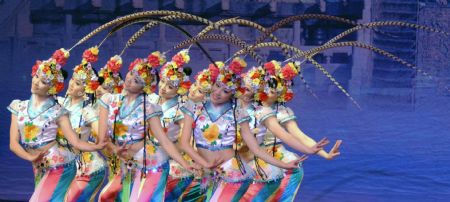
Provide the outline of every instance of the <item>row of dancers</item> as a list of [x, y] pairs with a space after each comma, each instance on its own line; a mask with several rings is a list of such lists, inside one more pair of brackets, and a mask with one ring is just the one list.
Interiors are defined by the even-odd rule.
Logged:
[[[250, 68], [242, 58], [235, 57], [229, 62], [216, 62], [197, 73], [191, 83], [192, 68], [187, 67], [197, 65], [190, 60], [189, 49], [183, 49], [166, 62], [165, 55], [157, 51], [151, 53], [145, 58], [138, 58], [131, 63], [123, 80], [121, 75], [122, 59], [118, 54], [110, 58], [105, 66], [97, 72], [92, 64], [98, 60], [99, 50], [96, 46], [84, 51], [81, 63], [74, 68], [65, 97], [56, 96], [64, 90], [64, 76], [62, 68], [71, 54], [65, 49], [56, 50], [50, 59], [36, 62], [32, 69], [31, 97], [27, 100], [13, 100], [7, 109], [11, 112], [10, 149], [21, 158], [32, 162], [35, 179], [35, 188], [30, 201], [148, 201], [293, 201], [299, 189], [303, 176], [302, 162], [307, 159], [307, 155], [316, 154], [330, 161], [340, 155], [339, 149], [341, 141], [337, 141], [328, 153], [322, 148], [330, 142], [327, 138], [316, 141], [301, 131], [297, 124], [294, 111], [285, 105], [294, 98], [293, 80], [300, 71], [300, 63], [292, 62], [267, 61], [264, 65]], [[296, 151], [285, 149], [285, 144]], [[295, 153], [305, 153], [301, 157]]]

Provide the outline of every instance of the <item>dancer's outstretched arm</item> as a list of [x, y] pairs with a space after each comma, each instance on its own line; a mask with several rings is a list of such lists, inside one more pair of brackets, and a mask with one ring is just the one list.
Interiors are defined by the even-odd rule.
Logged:
[[312, 154], [316, 153], [321, 150], [322, 150], [323, 146], [324, 146], [330, 142], [325, 138], [320, 141], [311, 145], [307, 145], [296, 138], [285, 130], [279, 123], [276, 117], [277, 116], [272, 116], [270, 117], [269, 117], [264, 120], [264, 124], [274, 135], [280, 139], [289, 146], [298, 151], [308, 154]]
[[[290, 120], [285, 123], [284, 124], [289, 133], [291, 134], [297, 139], [305, 145], [309, 147], [311, 147], [317, 144], [317, 142], [303, 132], [298, 126], [295, 120]], [[342, 142], [342, 140], [337, 140], [332, 149], [328, 152], [327, 152], [323, 149], [317, 152], [318, 155], [326, 159], [331, 160], [335, 158], [340, 155], [339, 148]]]
[[298, 164], [303, 161], [308, 157], [305, 156], [301, 157], [288, 163], [284, 163], [284, 162], [274, 158], [273, 156], [268, 153], [263, 149], [260, 147], [256, 139], [250, 131], [250, 128], [247, 120], [244, 122], [240, 123], [240, 131], [243, 138], [245, 142], [251, 151], [253, 153], [259, 158], [275, 166], [286, 169], [293, 169], [298, 168]]

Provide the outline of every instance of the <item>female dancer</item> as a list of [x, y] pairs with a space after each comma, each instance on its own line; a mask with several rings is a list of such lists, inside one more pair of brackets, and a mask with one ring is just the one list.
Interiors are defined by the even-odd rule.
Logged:
[[[212, 83], [217, 77], [219, 69], [216, 67], [224, 63], [216, 62], [216, 66], [212, 64], [210, 64], [209, 68], [205, 69], [201, 71], [195, 76], [195, 80], [193, 84], [189, 89], [188, 98], [187, 102], [191, 105], [195, 106], [197, 105], [202, 106], [206, 98], [209, 94], [211, 90]], [[179, 201], [205, 201], [205, 193], [201, 186], [202, 184], [202, 173], [194, 173], [193, 179], [189, 185], [183, 191], [178, 198]], [[193, 144], [193, 145], [195, 149], [195, 144]], [[187, 156], [189, 159], [191, 157]], [[190, 140], [193, 141], [193, 139]]]
[[[103, 95], [109, 93], [113, 94], [116, 93], [121, 93], [123, 88], [123, 81], [120, 72], [114, 73], [117, 70], [113, 69], [110, 69], [111, 66], [106, 65], [102, 68], [101, 68], [98, 74], [98, 80], [100, 85], [97, 88], [95, 92], [95, 98], [94, 103], [92, 107], [98, 115], [99, 111], [98, 102]], [[118, 169], [115, 165], [120, 161], [111, 149], [110, 151], [107, 147], [101, 151], [107, 162], [108, 170], [107, 174], [108, 176], [108, 183], [112, 180], [114, 175], [118, 173]], [[98, 126], [96, 130], [92, 130], [93, 136], [98, 137]], [[115, 61], [108, 61], [109, 64]], [[114, 60], [112, 57], [110, 60]], [[97, 123], [98, 125], [98, 120]]]
[[[100, 195], [100, 201], [108, 201], [118, 199], [122, 201], [160, 201], [164, 200], [164, 196], [167, 177], [169, 170], [168, 161], [170, 156], [188, 170], [192, 168], [183, 158], [178, 152], [175, 146], [165, 135], [159, 119], [162, 114], [160, 107], [151, 103], [147, 95], [152, 92], [152, 85], [156, 77], [156, 68], [164, 62], [162, 59], [157, 60], [137, 59], [130, 66], [124, 84], [125, 93], [119, 94], [107, 94], [103, 95], [99, 102], [100, 104], [99, 137], [102, 138], [108, 133], [111, 139], [108, 145], [120, 159], [120, 170], [106, 186]], [[116, 70], [120, 69], [121, 61], [119, 56], [115, 56], [116, 59], [109, 63], [110, 69]], [[148, 138], [147, 131], [149, 128], [162, 147], [155, 146], [155, 142]], [[130, 182], [134, 178], [133, 183]]]
[[60, 92], [64, 87], [61, 65], [64, 65], [69, 56], [69, 52], [63, 49], [58, 49], [51, 58], [45, 61], [37, 61], [32, 70], [32, 74], [31, 99], [22, 101], [18, 100], [14, 100], [8, 107], [12, 114], [11, 118], [10, 135], [10, 149], [21, 158], [32, 162], [35, 175], [35, 182], [36, 186], [30, 201], [63, 201], [65, 194], [76, 173], [75, 159], [75, 155], [66, 148], [58, 144], [56, 141], [57, 128], [61, 128], [64, 136], [72, 146], [83, 151], [94, 151], [102, 148], [105, 144], [92, 144], [79, 140], [76, 133], [72, 129], [68, 115], [68, 111], [56, 102], [53, 96]]
[[[155, 103], [161, 106], [163, 114], [160, 118], [161, 124], [166, 135], [177, 147], [180, 152], [181, 150], [177, 144], [179, 137], [180, 129], [182, 126], [183, 113], [179, 110], [182, 104], [180, 96], [184, 96], [188, 91], [191, 84], [189, 80], [189, 77], [191, 69], [183, 67], [185, 64], [189, 63], [190, 58], [188, 54], [188, 49], [184, 49], [173, 56], [171, 61], [165, 64], [162, 68], [160, 73], [159, 90], [159, 95], [156, 95], [156, 101]], [[193, 179], [193, 174], [191, 171], [187, 170], [177, 162], [172, 159], [169, 161], [170, 167], [169, 176], [167, 182], [165, 197], [165, 201], [178, 201], [179, 198]], [[190, 163], [192, 163], [187, 155], [183, 155], [184, 159]], [[151, 136], [152, 140], [159, 146], [153, 136]]]
[[[93, 135], [98, 134], [98, 112], [90, 104], [90, 99], [86, 96], [93, 95], [99, 85], [98, 78], [92, 67], [91, 63], [96, 62], [98, 57], [98, 47], [93, 47], [86, 50], [83, 54], [82, 63], [75, 67], [72, 79], [70, 80], [66, 98], [60, 98], [60, 102], [70, 113], [70, 121], [73, 128], [78, 134], [81, 140], [91, 143], [96, 143], [97, 137]], [[106, 164], [104, 160], [98, 152], [75, 152], [79, 153], [77, 159], [77, 173], [75, 178], [68, 190], [65, 201], [93, 201], [104, 179], [106, 172]]]
[[[236, 150], [233, 151], [233, 145], [236, 139], [236, 131], [237, 125], [240, 125], [244, 140], [247, 142], [252, 152], [271, 163], [287, 169], [297, 168], [301, 159], [285, 163], [277, 160], [259, 148], [255, 140], [250, 134], [248, 123], [249, 118], [244, 110], [238, 109], [236, 104], [233, 105], [231, 96], [240, 85], [240, 80], [239, 76], [242, 70], [246, 65], [244, 61], [239, 59], [234, 59], [230, 65], [221, 68], [216, 82], [212, 87], [211, 95], [203, 105], [198, 105], [194, 108], [193, 104], [187, 104], [181, 108], [185, 115], [185, 120], [182, 132], [182, 137], [181, 141], [182, 147], [195, 161], [204, 167], [209, 168], [213, 168], [218, 171], [208, 180], [219, 181], [208, 186], [207, 201], [215, 201], [219, 200], [228, 201], [236, 201], [242, 197], [246, 190], [253, 174], [248, 166], [242, 162]], [[198, 152], [194, 149], [190, 143], [193, 131], [193, 136]]]
[[[264, 68], [260, 68], [259, 71], [250, 72], [247, 76], [247, 80], [253, 88], [246, 96], [249, 97], [254, 96], [255, 100], [261, 104], [260, 110], [255, 110], [255, 116], [264, 117], [260, 120], [266, 125], [269, 130], [264, 131], [263, 144], [270, 153], [276, 158], [286, 162], [296, 158], [295, 154], [285, 149], [281, 142], [277, 137], [281, 137], [276, 132], [285, 129], [276, 130], [270, 129], [275, 125], [278, 127], [283, 127], [285, 122], [296, 119], [293, 115], [292, 110], [288, 110], [283, 106], [278, 105], [278, 103], [284, 103], [292, 99], [293, 93], [291, 88], [292, 84], [292, 80], [298, 72], [297, 66], [293, 63], [287, 63], [282, 69], [280, 63], [276, 61], [272, 61], [265, 64]], [[262, 199], [270, 201], [293, 201], [298, 190], [303, 176], [303, 169], [301, 166], [297, 169], [289, 170], [284, 170], [280, 168], [268, 165], [263, 161], [259, 159], [255, 159], [252, 163], [254, 169], [262, 171], [258, 173], [260, 177], [257, 182], [251, 185], [244, 198], [244, 201], [258, 201]], [[316, 145], [325, 145], [329, 141], [323, 138], [319, 143], [307, 144], [303, 141], [299, 142], [310, 147]], [[241, 100], [245, 103], [249, 99], [245, 97]], [[292, 137], [299, 141], [293, 134], [289, 133]], [[317, 149], [316, 152], [324, 151], [321, 149]], [[281, 138], [286, 143], [288, 142]], [[269, 111], [269, 113], [264, 112]]]

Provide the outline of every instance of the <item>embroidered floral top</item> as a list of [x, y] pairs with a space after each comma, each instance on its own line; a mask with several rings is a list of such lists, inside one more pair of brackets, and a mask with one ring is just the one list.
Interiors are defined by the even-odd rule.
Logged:
[[[180, 131], [180, 125], [176, 123], [184, 118], [184, 117], [180, 110], [181, 104], [179, 101], [179, 98], [180, 97], [176, 96], [169, 100], [168, 100], [162, 104], [161, 105], [163, 113], [164, 114], [160, 117], [162, 128], [163, 126], [164, 131], [168, 137], [172, 142], [176, 142], [178, 140]], [[155, 104], [159, 103], [160, 97], [159, 99], [159, 95], [157, 100]], [[158, 142], [156, 140], [152, 135], [152, 139], [156, 142]]]
[[[296, 118], [293, 111], [290, 108], [283, 105], [279, 105], [278, 107], [276, 106], [272, 106], [272, 110], [276, 113], [277, 119], [281, 125], [291, 120], [295, 120]], [[276, 143], [281, 143], [281, 140], [275, 138], [274, 134], [268, 130], [267, 129], [267, 133], [264, 138], [264, 143], [266, 146], [270, 146], [274, 144], [275, 140], [276, 139]]]
[[[212, 150], [232, 149], [235, 142], [236, 133], [235, 122], [237, 126], [238, 124], [251, 120], [246, 111], [239, 107], [233, 110], [233, 104], [230, 102], [218, 107], [213, 106], [211, 102], [208, 101], [201, 105], [195, 104], [191, 101], [189, 101], [180, 109], [184, 114], [193, 117], [195, 121], [194, 136], [197, 147]], [[234, 114], [236, 115], [236, 119], [234, 118]]]
[[19, 100], [13, 100], [7, 108], [9, 111], [17, 116], [17, 122], [22, 143], [26, 149], [30, 148], [35, 149], [48, 144], [56, 139], [57, 129], [58, 127], [57, 122], [58, 118], [68, 113], [68, 111], [62, 106], [56, 103], [56, 101], [52, 98], [50, 98], [46, 101], [40, 107], [34, 108], [32, 106], [32, 102], [33, 96], [28, 100], [21, 101]]
[[[108, 109], [108, 134], [111, 138], [115, 138], [118, 143], [122, 144], [126, 142], [130, 144], [138, 142], [144, 139], [144, 95], [140, 95], [132, 102], [128, 104], [126, 96], [122, 94], [105, 94], [99, 101], [100, 106]], [[153, 117], [162, 115], [161, 107], [157, 105], [151, 103], [147, 96], [146, 99], [146, 104], [145, 102], [146, 114], [145, 121]], [[114, 130], [114, 122], [116, 123]], [[115, 131], [115, 135], [113, 134], [113, 130]], [[147, 127], [151, 127], [148, 124]]]
[[268, 118], [272, 116], [277, 116], [276, 112], [271, 108], [270, 107], [258, 106], [255, 109], [255, 110], [254, 114], [256, 122], [257, 122], [256, 127], [253, 131], [257, 140], [257, 142], [261, 145], [263, 145], [266, 135], [270, 132], [266, 127], [264, 124], [264, 121]]
[[[70, 112], [70, 116], [69, 116], [72, 127], [77, 134], [80, 135], [80, 139], [84, 141], [96, 141], [91, 135], [91, 129], [90, 124], [98, 120], [98, 114], [96, 110], [91, 106], [84, 106], [82, 101], [75, 105], [71, 105], [71, 98], [58, 97], [58, 101]], [[60, 130], [57, 131], [60, 132]]]

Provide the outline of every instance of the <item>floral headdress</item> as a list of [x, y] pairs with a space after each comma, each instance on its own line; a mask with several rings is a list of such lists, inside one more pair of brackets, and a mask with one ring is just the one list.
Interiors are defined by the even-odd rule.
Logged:
[[251, 87], [254, 92], [257, 92], [261, 87], [265, 85], [265, 81], [264, 78], [266, 74], [266, 73], [265, 69], [259, 66], [258, 67], [254, 67], [244, 74], [241, 75], [241, 76], [246, 83], [250, 83]]
[[44, 78], [45, 82], [50, 84], [51, 86], [47, 93], [50, 95], [54, 95], [60, 92], [64, 89], [64, 78], [62, 72], [61, 67], [66, 64], [67, 60], [70, 55], [68, 51], [62, 48], [55, 51], [50, 59], [43, 61], [38, 60], [32, 68], [32, 74], [33, 78], [37, 73], [40, 77]]
[[201, 89], [204, 92], [209, 93], [211, 90], [212, 86], [216, 81], [219, 74], [220, 68], [223, 68], [224, 64], [223, 62], [219, 61], [218, 61], [214, 63], [216, 64], [210, 64], [207, 69], [205, 69], [199, 72], [195, 77], [195, 81]]
[[165, 63], [165, 56], [163, 55], [158, 51], [154, 52], [152, 52], [148, 57], [144, 59], [138, 58], [133, 61], [130, 65], [128, 70], [134, 74], [138, 75], [139, 80], [144, 87], [144, 92], [148, 94], [155, 92], [157, 83], [156, 79], [157, 69], [160, 66]]
[[[265, 63], [263, 68], [259, 67], [254, 70], [249, 72], [246, 78], [251, 80], [252, 86], [255, 89], [257, 89], [255, 95], [255, 100], [259, 101], [263, 101], [267, 99], [267, 94], [271, 88], [275, 88], [279, 95], [277, 102], [284, 103], [290, 101], [294, 95], [292, 89], [292, 81], [297, 74], [299, 70], [296, 68], [299, 66], [292, 62], [288, 63], [281, 68], [281, 64], [279, 62], [272, 60], [272, 61]], [[276, 83], [276, 86], [270, 86], [271, 81], [275, 81], [274, 84]], [[258, 85], [260, 86], [258, 89]]]
[[100, 69], [99, 73], [99, 77], [103, 78], [103, 81], [102, 86], [107, 89], [113, 89], [113, 93], [121, 93], [121, 92], [123, 88], [123, 81], [121, 77], [120, 76], [120, 70], [122, 66], [122, 60], [120, 56], [119, 55], [115, 55], [109, 59], [107, 63], [104, 67]]
[[161, 79], [164, 79], [168, 81], [174, 86], [178, 87], [178, 91], [176, 92], [180, 95], [183, 95], [187, 93], [191, 85], [191, 83], [189, 79], [189, 77], [184, 71], [183, 66], [189, 62], [190, 58], [188, 54], [188, 49], [183, 49], [175, 55], [173, 56], [171, 61], [165, 64], [162, 68], [160, 75]]
[[245, 61], [238, 57], [237, 57], [232, 60], [232, 62], [227, 66], [225, 66], [219, 67], [219, 74], [215, 82], [219, 82], [219, 84], [224, 85], [228, 88], [227, 89], [231, 90], [235, 92], [241, 87], [241, 76], [240, 76], [243, 70], [247, 65]]
[[82, 81], [85, 87], [85, 93], [89, 93], [90, 94], [94, 93], [100, 84], [98, 80], [98, 78], [92, 67], [91, 63], [96, 62], [98, 59], [98, 55], [99, 51], [97, 47], [97, 46], [85, 50], [82, 57], [83, 57], [81, 64], [77, 65], [74, 69], [73, 79], [74, 78]]

